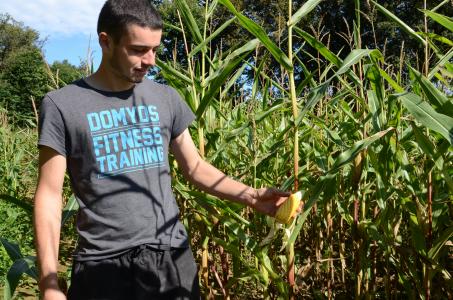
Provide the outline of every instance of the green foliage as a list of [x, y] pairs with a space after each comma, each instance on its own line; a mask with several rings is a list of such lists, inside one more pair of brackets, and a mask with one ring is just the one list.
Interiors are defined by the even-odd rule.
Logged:
[[32, 99], [38, 104], [45, 92], [48, 92], [48, 77], [40, 50], [41, 43], [38, 32], [25, 26], [21, 23], [16, 21], [7, 14], [0, 14], [0, 107], [6, 109], [11, 122], [19, 124], [30, 124], [35, 117], [34, 109], [32, 103]]
[[[293, 60], [288, 62], [287, 1], [219, 1], [206, 2], [178, 1], [173, 5], [165, 1], [167, 28], [170, 34], [164, 42], [164, 57], [159, 61], [160, 75], [181, 94], [197, 115], [197, 125], [191, 129], [195, 140], [206, 159], [231, 176], [255, 187], [274, 186], [290, 191], [297, 180], [304, 195], [305, 208], [293, 224], [286, 227], [237, 204], [226, 202], [194, 190], [180, 175], [175, 164], [173, 170], [175, 191], [183, 220], [192, 238], [192, 247], [201, 266], [203, 291], [220, 298], [300, 298], [452, 298], [451, 250], [453, 231], [453, 195], [452, 107], [453, 51], [440, 37], [451, 39], [448, 1], [434, 10], [420, 10], [423, 1], [375, 1], [319, 1], [305, 1], [305, 8], [296, 0], [293, 21], [299, 23], [294, 29]], [[3, 121], [1, 152], [0, 216], [9, 224], [27, 220], [28, 201], [33, 192], [36, 167], [29, 163], [36, 156], [34, 131], [15, 131]], [[23, 256], [34, 253], [29, 246], [29, 221], [24, 221], [21, 235], [5, 224], [6, 240], [15, 242], [17, 235], [26, 242], [20, 246]], [[27, 270], [29, 260], [5, 260], [0, 261], [1, 272], [12, 272], [10, 286], [15, 286], [17, 274]], [[66, 186], [64, 220], [70, 220], [77, 207]], [[294, 72], [296, 80], [296, 119], [291, 105], [289, 72]], [[293, 170], [294, 135], [298, 138], [299, 171], [295, 175]], [[295, 258], [295, 285], [291, 286], [287, 277], [291, 257]], [[433, 20], [427, 24], [434, 35], [423, 32], [423, 13]], [[74, 69], [64, 63], [54, 68], [63, 73], [73, 74]], [[424, 44], [428, 45], [428, 69], [422, 69]], [[74, 243], [74, 235], [63, 235], [63, 245]]]
[[[173, 1], [167, 0], [152, 0], [159, 10], [165, 23], [162, 42], [162, 48], [159, 54], [160, 58], [166, 61], [174, 58], [177, 63], [185, 66], [187, 63], [184, 46], [184, 41], [181, 30], [175, 25], [179, 24], [179, 19], [177, 11], [177, 7]], [[190, 8], [192, 16], [199, 27], [204, 25], [200, 22], [203, 18], [204, 8], [197, 0], [188, 0], [184, 1]]]
[[8, 114], [12, 121], [23, 121], [35, 117], [32, 101], [34, 100], [37, 108], [41, 100], [45, 93], [49, 91], [49, 76], [45, 67], [44, 61], [39, 50], [35, 48], [29, 49], [22, 49], [15, 53], [9, 56], [5, 62], [4, 69], [1, 75], [2, 88], [0, 94], [0, 105], [8, 110]]
[[83, 66], [77, 67], [71, 64], [66, 60], [61, 61], [63, 62], [55, 61], [50, 67], [50, 69], [57, 83], [58, 89], [82, 77], [85, 71]]
[[[19, 209], [13, 204], [8, 203], [1, 199], [0, 204], [0, 216], [2, 220], [0, 224], [0, 237], [4, 238], [8, 237], [9, 241], [19, 243], [21, 248], [24, 253], [32, 253], [34, 248], [33, 241], [33, 228], [31, 220], [31, 214]], [[4, 275], [6, 275], [12, 263], [8, 255], [1, 255], [0, 264], [0, 274], [2, 274], [1, 282], [4, 282]]]
[[39, 40], [39, 36], [38, 32], [28, 27], [26, 27], [21, 23], [14, 20], [10, 15], [6, 14], [0, 14], [0, 72], [2, 72], [4, 67], [5, 62], [9, 57], [11, 55], [22, 49], [29, 49], [37, 47], [41, 43]]
[[[22, 253], [34, 253], [32, 217], [32, 207], [31, 198], [33, 195], [33, 188], [36, 184], [37, 170], [37, 163], [36, 159], [37, 151], [35, 144], [37, 133], [32, 129], [14, 129], [6, 123], [7, 118], [4, 112], [0, 112], [0, 149], [0, 221], [0, 238], [5, 239], [5, 242], [14, 243], [22, 250]], [[3, 249], [0, 258], [0, 285], [4, 284], [6, 275], [19, 279], [16, 275], [13, 270], [10, 274], [10, 269], [16, 259], [12, 260], [8, 254]], [[14, 291], [15, 283], [9, 286]], [[4, 292], [12, 291], [5, 287]], [[17, 282], [15, 278], [12, 282]]]
[[66, 60], [60, 62], [56, 61], [49, 68], [46, 64], [42, 56], [40, 48], [39, 34], [35, 31], [15, 21], [8, 15], [0, 15], [0, 107], [6, 109], [9, 122], [19, 125], [36, 125], [36, 114], [44, 94], [52, 89], [61, 87], [83, 76], [86, 68], [82, 65], [78, 67], [72, 65]]
[[[246, 297], [240, 290], [258, 290], [264, 298], [288, 297], [292, 292], [298, 297], [315, 297], [322, 294], [331, 297], [419, 297], [451, 295], [451, 275], [445, 263], [451, 242], [451, 204], [453, 158], [451, 154], [451, 98], [447, 94], [451, 89], [451, 73], [447, 73], [451, 50], [442, 51], [438, 34], [428, 41], [429, 51], [437, 51], [425, 76], [416, 70], [423, 64], [418, 62], [416, 68], [403, 66], [396, 68], [391, 66], [400, 50], [385, 51], [379, 41], [371, 43], [365, 35], [372, 21], [379, 19], [379, 33], [388, 17], [390, 27], [402, 26], [409, 33], [406, 51], [423, 51], [426, 37], [414, 23], [421, 24], [419, 20], [400, 19], [402, 11], [390, 12], [393, 6], [405, 7], [408, 2], [363, 7], [364, 12], [373, 12], [368, 19], [360, 20], [361, 13], [357, 12], [350, 34], [351, 42], [338, 54], [336, 40], [326, 44], [317, 31], [314, 36], [301, 28], [295, 28], [296, 34], [309, 43], [300, 48], [300, 43], [294, 46], [295, 57], [291, 63], [300, 85], [297, 89], [298, 118], [293, 119], [290, 106], [287, 70], [291, 71], [282, 54], [275, 49], [277, 35], [286, 40], [285, 31], [266, 36], [266, 28], [233, 5], [233, 1], [220, 0], [236, 16], [235, 21], [257, 38], [229, 48], [230, 53], [252, 41], [261, 43], [251, 57], [243, 57], [244, 65], [254, 75], [247, 85], [237, 80], [236, 73], [244, 71], [240, 65], [234, 67], [224, 85], [229, 91], [212, 91], [210, 102], [199, 106], [193, 95], [204, 95], [217, 66], [226, 65], [225, 57], [212, 50], [213, 44], [192, 42], [188, 47], [188, 60], [196, 52], [211, 64], [209, 69], [196, 66], [201, 60], [195, 61], [193, 70], [168, 62], [160, 62], [163, 77], [179, 91], [194, 110], [203, 109], [203, 115], [198, 120], [196, 137], [208, 160], [232, 176], [254, 186], [275, 185], [288, 190], [297, 178], [306, 202], [305, 209], [296, 222], [287, 228], [280, 227], [267, 218], [255, 215], [233, 204], [225, 203], [199, 193], [192, 193], [181, 178], [176, 187], [186, 211], [184, 220], [195, 238], [194, 247], [205, 253], [209, 251], [211, 268], [225, 277], [209, 276], [210, 287], [203, 280], [205, 292]], [[299, 135], [299, 174], [291, 174], [292, 134]], [[292, 242], [296, 255], [296, 286], [291, 288], [286, 278]], [[277, 61], [283, 74], [261, 66], [272, 63], [271, 57]], [[222, 251], [228, 251], [232, 267], [226, 267]], [[189, 37], [196, 31], [180, 26], [180, 30]], [[208, 29], [206, 39], [213, 40], [210, 35], [223, 25]], [[375, 44], [379, 50], [360, 49]], [[318, 7], [335, 5], [324, 0]], [[393, 45], [397, 42], [399, 33], [391, 37]], [[215, 13], [205, 15], [208, 24]], [[435, 17], [447, 25], [445, 18]], [[412, 81], [405, 79], [410, 71]], [[312, 60], [307, 71], [307, 58]]]

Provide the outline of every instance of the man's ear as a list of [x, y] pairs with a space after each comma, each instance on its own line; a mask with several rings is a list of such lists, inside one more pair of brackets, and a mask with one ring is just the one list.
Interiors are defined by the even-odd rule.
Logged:
[[103, 51], [105, 50], [107, 51], [111, 49], [112, 47], [113, 41], [109, 35], [105, 32], [100, 32], [98, 36], [100, 46]]

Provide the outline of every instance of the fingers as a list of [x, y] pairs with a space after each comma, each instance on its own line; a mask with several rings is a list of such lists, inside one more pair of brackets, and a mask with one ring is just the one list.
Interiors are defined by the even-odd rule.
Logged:
[[274, 188], [268, 188], [266, 192], [270, 200], [274, 201], [276, 207], [278, 207], [282, 205], [288, 198], [291, 194], [292, 193], [284, 191]]
[[288, 196], [280, 196], [278, 200], [275, 203], [277, 207], [278, 207], [284, 203], [288, 198]]
[[264, 188], [258, 189], [258, 194], [261, 195], [269, 195], [283, 197], [289, 197], [291, 194], [291, 192], [284, 191], [276, 188], [271, 187], [269, 188]]
[[273, 189], [273, 191], [277, 196], [284, 197], [289, 197], [291, 194], [291, 192], [288, 192], [277, 189]]
[[297, 207], [297, 212], [298, 214], [302, 212], [304, 207], [304, 203], [301, 201], [298, 208]]

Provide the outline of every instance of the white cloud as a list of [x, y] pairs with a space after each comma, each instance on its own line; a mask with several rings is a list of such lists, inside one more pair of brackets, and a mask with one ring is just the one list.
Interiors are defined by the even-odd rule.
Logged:
[[41, 37], [52, 36], [70, 36], [74, 34], [81, 34], [91, 35], [96, 34], [96, 25], [99, 12], [105, 0], [47, 0], [15, 1], [7, 0], [0, 2], [0, 12], [10, 14], [16, 20], [22, 22], [26, 25], [38, 31]]

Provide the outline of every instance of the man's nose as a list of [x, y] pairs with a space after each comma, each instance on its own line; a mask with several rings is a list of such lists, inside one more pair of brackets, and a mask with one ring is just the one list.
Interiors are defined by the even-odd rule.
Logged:
[[146, 65], [153, 66], [155, 66], [156, 62], [156, 54], [153, 50], [149, 50], [142, 58], [142, 63]]

